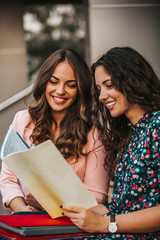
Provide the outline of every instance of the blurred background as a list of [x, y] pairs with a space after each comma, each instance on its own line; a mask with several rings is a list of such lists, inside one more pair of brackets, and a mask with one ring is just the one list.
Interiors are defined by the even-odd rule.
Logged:
[[[1, 0], [0, 3], [0, 148], [3, 140], [16, 112], [26, 108], [24, 104], [24, 97], [31, 89], [36, 77], [38, 69], [48, 56], [56, 50], [60, 48], [70, 48], [80, 53], [89, 66], [100, 56], [112, 47], [119, 46], [129, 46], [134, 48], [142, 54], [151, 64], [158, 76], [160, 76], [160, 0]], [[0, 196], [0, 214], [10, 214], [3, 209]]]

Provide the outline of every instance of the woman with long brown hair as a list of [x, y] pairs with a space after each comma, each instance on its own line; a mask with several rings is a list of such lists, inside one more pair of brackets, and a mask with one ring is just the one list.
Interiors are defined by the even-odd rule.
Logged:
[[[105, 155], [104, 149], [98, 138], [97, 130], [93, 128], [91, 118], [91, 74], [87, 65], [78, 53], [70, 49], [66, 50], [60, 49], [53, 53], [44, 63], [39, 70], [38, 75], [31, 94], [33, 97], [31, 103], [27, 104], [28, 109], [17, 113], [14, 118], [11, 127], [20, 134], [29, 145], [42, 143], [48, 139], [52, 140], [67, 161], [82, 181], [99, 202], [107, 201], [108, 182], [108, 177], [103, 167]], [[3, 162], [0, 179], [0, 185], [4, 206], [8, 209], [14, 212], [21, 211], [37, 211], [37, 208], [41, 208], [31, 194], [29, 194], [23, 185], [7, 167]]]
[[121, 239], [129, 240], [133, 239], [140, 240], [160, 239], [160, 82], [151, 66], [144, 58], [144, 57], [135, 50], [129, 47], [114, 47], [96, 61], [92, 66], [92, 71], [94, 79], [93, 84], [93, 93], [94, 103], [93, 108], [95, 125], [99, 129], [101, 140], [107, 152], [105, 163], [105, 167], [109, 173], [114, 182], [113, 192], [111, 202], [103, 205], [101, 204], [88, 210], [74, 206], [63, 205], [64, 215], [69, 217], [77, 226], [85, 231], [95, 233], [104, 233], [83, 238], [88, 240], [92, 239], [96, 240]]

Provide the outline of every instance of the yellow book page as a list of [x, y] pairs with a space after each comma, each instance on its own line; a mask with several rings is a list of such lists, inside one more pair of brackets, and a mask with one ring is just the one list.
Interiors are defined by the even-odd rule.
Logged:
[[63, 203], [88, 208], [95, 206], [97, 203], [95, 199], [82, 182], [70, 166], [56, 147], [51, 140], [47, 140], [46, 142], [42, 143], [31, 149], [26, 150], [21, 152], [11, 154], [4, 158], [3, 160], [7, 165], [13, 172], [23, 183], [26, 187], [33, 195], [52, 218], [54, 218], [62, 216], [62, 211], [63, 211], [60, 207]]

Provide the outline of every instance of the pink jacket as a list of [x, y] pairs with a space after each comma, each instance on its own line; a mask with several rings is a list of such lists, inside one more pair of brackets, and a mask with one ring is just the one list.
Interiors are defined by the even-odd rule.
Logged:
[[[101, 144], [98, 139], [96, 131], [94, 131], [94, 139], [92, 135], [93, 131], [92, 129], [87, 136], [88, 141], [83, 150], [87, 152], [91, 150], [93, 151], [86, 157], [81, 155], [78, 160], [72, 159], [71, 161], [67, 160], [70, 165], [81, 180], [86, 186], [90, 192], [94, 195], [98, 203], [106, 202], [108, 198], [107, 195], [108, 191], [109, 181], [108, 175], [103, 166], [104, 162], [105, 152]], [[2, 195], [2, 200], [5, 208], [9, 210], [9, 204], [14, 198], [19, 197], [25, 197], [25, 188], [24, 186], [2, 161], [2, 166], [0, 178], [0, 187]], [[30, 146], [32, 145], [32, 142], [29, 138], [32, 132], [34, 125], [30, 116], [27, 109], [22, 111], [17, 112], [11, 125], [12, 128], [19, 133]]]

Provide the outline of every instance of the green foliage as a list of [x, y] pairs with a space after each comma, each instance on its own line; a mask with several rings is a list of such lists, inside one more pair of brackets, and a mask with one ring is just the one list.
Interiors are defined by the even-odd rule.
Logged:
[[[27, 47], [28, 56], [29, 76], [30, 80], [34, 80], [36, 72], [48, 56], [58, 49], [63, 48], [70, 48], [80, 53], [83, 58], [85, 58], [85, 35], [86, 29], [84, 11], [84, 6], [80, 4], [73, 5], [69, 4], [62, 5], [54, 4], [55, 5], [35, 6], [36, 5], [26, 7], [24, 17], [24, 22], [25, 36]], [[39, 25], [39, 30], [34, 30], [32, 27], [36, 22], [38, 27]], [[31, 22], [30, 27], [25, 27], [29, 18]]]

